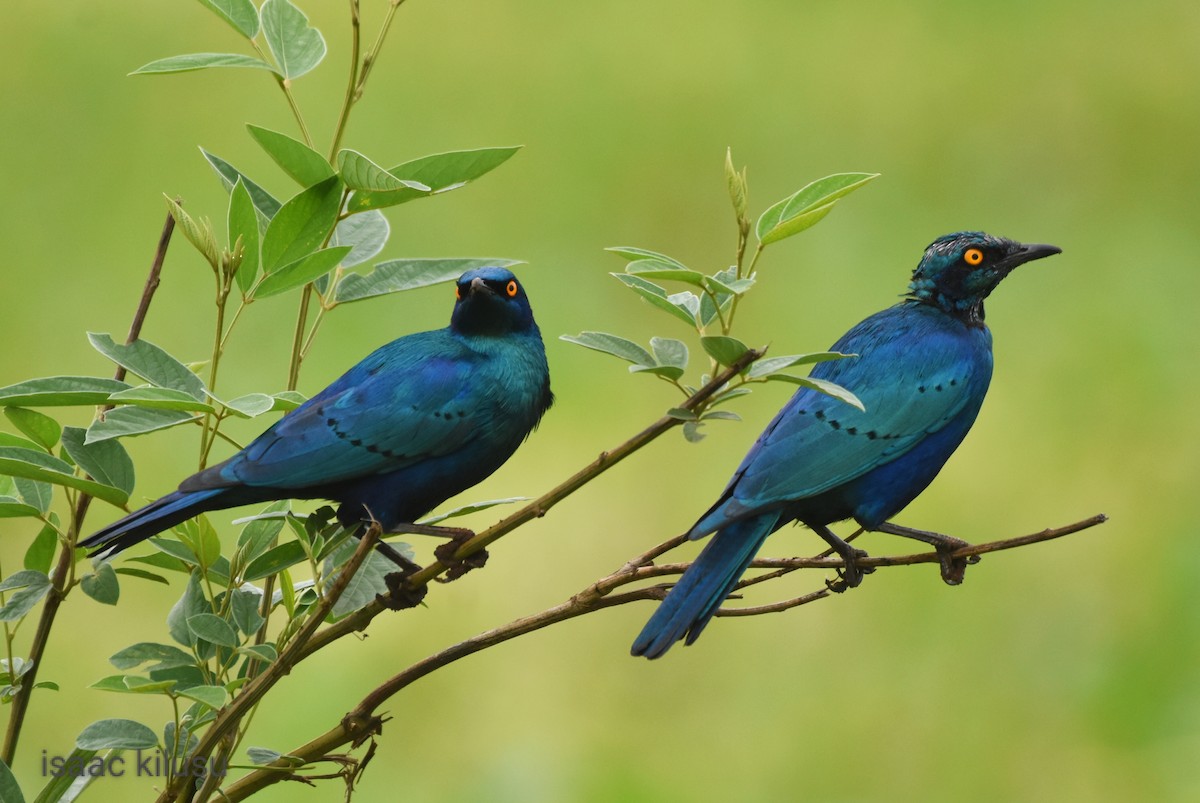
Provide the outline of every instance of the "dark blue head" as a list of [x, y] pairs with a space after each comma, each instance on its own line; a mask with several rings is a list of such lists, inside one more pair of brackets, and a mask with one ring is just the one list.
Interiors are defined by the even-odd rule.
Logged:
[[981, 321], [983, 317], [983, 301], [1014, 268], [1026, 262], [1059, 253], [1061, 249], [1053, 245], [1025, 244], [979, 232], [965, 231], [942, 236], [929, 245], [913, 274], [908, 296], [918, 301], [934, 305], [955, 316], [971, 322]]
[[505, 268], [490, 266], [467, 271], [457, 281], [455, 290], [456, 301], [451, 320], [451, 329], [466, 334], [500, 335], [531, 330], [536, 328], [528, 298], [523, 287], [512, 272]]

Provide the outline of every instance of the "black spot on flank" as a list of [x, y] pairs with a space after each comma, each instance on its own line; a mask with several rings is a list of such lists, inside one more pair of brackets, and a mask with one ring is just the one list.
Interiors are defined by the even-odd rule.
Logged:
[[807, 411], [803, 409], [800, 409], [798, 412], [799, 415], [806, 415], [807, 413]]
[[457, 415], [460, 419], [466, 417], [466, 415], [465, 411], [459, 410], [461, 411], [458, 411]]
[[350, 442], [352, 446], [359, 447], [357, 446], [362, 446], [363, 442], [361, 439], [352, 439]]
[[436, 418], [440, 418], [441, 417], [441, 413], [439, 411], [435, 411], [431, 414]]
[[372, 453], [380, 453], [380, 448], [373, 444], [366, 446], [366, 450]]
[[922, 385], [918, 387], [918, 393], [922, 393], [926, 392], [926, 386]]
[[846, 433], [852, 435], [858, 434], [857, 433], [857, 429], [854, 427], [850, 427], [846, 429]]
[[326, 424], [330, 427], [337, 427], [337, 420], [331, 417], [326, 419]]
[[823, 411], [819, 410], [814, 413], [814, 416], [819, 420], [825, 420], [825, 415]]
[[935, 391], [940, 392], [943, 390], [943, 385], [939, 384], [935, 386]]
[[955, 379], [951, 379], [949, 383], [951, 387], [953, 387], [957, 385], [957, 380]]
[[866, 437], [873, 440], [877, 438], [879, 434], [875, 430], [871, 430], [866, 433]]
[[841, 423], [836, 420], [829, 420], [829, 424], [836, 430], [841, 428]]

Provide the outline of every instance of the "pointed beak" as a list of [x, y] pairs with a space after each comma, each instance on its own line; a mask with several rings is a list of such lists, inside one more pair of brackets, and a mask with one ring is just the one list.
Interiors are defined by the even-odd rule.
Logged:
[[1062, 249], [1056, 246], [1047, 244], [1022, 244], [1018, 249], [1003, 259], [997, 267], [1001, 267], [1005, 273], [1024, 263], [1061, 253]]
[[471, 281], [470, 288], [470, 294], [474, 295], [481, 292], [485, 292], [491, 294], [494, 292], [485, 282], [482, 278], [476, 277]]

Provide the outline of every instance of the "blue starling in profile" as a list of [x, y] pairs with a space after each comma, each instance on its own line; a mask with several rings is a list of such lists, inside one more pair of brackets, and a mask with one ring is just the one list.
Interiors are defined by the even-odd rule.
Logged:
[[118, 520], [81, 542], [106, 558], [202, 512], [289, 498], [332, 500], [340, 504], [336, 516], [345, 525], [378, 521], [385, 533], [412, 522], [442, 502], [488, 477], [512, 455], [552, 403], [545, 349], [524, 288], [510, 271], [494, 266], [465, 272], [456, 283], [456, 301], [448, 328], [408, 335], [380, 347], [319, 393], [288, 414], [237, 454], [184, 480], [178, 490]]
[[959, 232], [936, 239], [926, 250], [913, 275], [905, 301], [861, 321], [833, 345], [832, 350], [858, 356], [819, 364], [810, 376], [836, 383], [855, 393], [866, 407], [864, 412], [805, 387], [797, 391], [758, 438], [718, 500], [687, 533], [690, 538], [713, 537], [662, 602], [633, 644], [632, 654], [657, 659], [681, 638], [693, 643], [733, 589], [768, 536], [788, 522], [800, 522], [819, 534], [845, 561], [842, 587], [857, 586], [863, 574], [854, 561], [864, 555], [834, 534], [827, 525], [852, 518], [865, 530], [881, 530], [928, 540], [944, 548], [936, 534], [902, 528], [887, 522], [928, 486], [972, 426], [988, 388], [993, 368], [992, 337], [984, 321], [984, 300], [1016, 266], [1061, 252], [1051, 245], [1028, 245], [978, 232]]

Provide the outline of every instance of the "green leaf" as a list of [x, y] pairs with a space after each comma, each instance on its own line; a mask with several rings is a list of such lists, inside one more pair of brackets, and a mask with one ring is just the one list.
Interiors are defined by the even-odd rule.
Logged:
[[163, 410], [126, 406], [108, 411], [103, 419], [95, 422], [88, 428], [85, 443], [91, 444], [115, 438], [139, 435], [172, 427], [193, 421], [198, 417], [183, 411]]
[[840, 400], [861, 410], [865, 410], [864, 405], [853, 393], [837, 384], [821, 379], [792, 376], [786, 374], [776, 373], [765, 377], [769, 380], [786, 382], [811, 389]]
[[210, 9], [248, 39], [252, 39], [257, 35], [259, 28], [259, 22], [258, 11], [250, 0], [199, 0], [202, 4]]
[[[349, 614], [373, 602], [377, 596], [388, 592], [385, 576], [396, 571], [396, 565], [373, 549], [349, 581], [342, 595], [338, 599], [330, 613], [336, 618]], [[349, 539], [326, 560], [325, 569], [332, 579], [340, 575], [344, 569], [339, 568], [334, 574], [334, 567], [342, 566], [353, 554], [358, 544], [357, 539]]]
[[463, 516], [491, 508], [495, 506], [511, 504], [524, 501], [528, 501], [530, 497], [520, 496], [476, 502], [461, 506], [444, 513], [421, 519], [420, 523], [426, 525], [432, 525], [450, 518]]
[[290, 509], [289, 500], [279, 500], [266, 507], [257, 517], [246, 524], [238, 538], [235, 561], [239, 565], [245, 566], [264, 553], [278, 536], [284, 524], [284, 518], [266, 518], [273, 514], [283, 513]]
[[310, 71], [318, 65], [326, 54], [326, 44], [320, 32], [309, 26], [307, 16], [288, 0], [266, 0], [261, 9], [261, 25], [263, 34], [274, 58], [285, 78], [294, 79]]
[[738, 414], [730, 411], [719, 411], [710, 411], [701, 416], [701, 420], [708, 420], [712, 419], [738, 421], [742, 420]]
[[122, 670], [132, 669], [146, 663], [154, 663], [147, 671], [179, 666], [189, 666], [195, 664], [195, 657], [175, 646], [141, 641], [121, 650], [109, 659], [115, 668]]
[[0, 760], [0, 801], [7, 803], [25, 803], [25, 799], [19, 784], [7, 764]]
[[119, 489], [127, 495], [132, 492], [135, 481], [134, 465], [124, 446], [115, 440], [111, 440], [92, 443], [86, 443], [86, 430], [78, 427], [65, 427], [62, 434], [63, 445], [70, 458], [84, 471], [98, 482]]
[[48, 450], [52, 450], [58, 442], [62, 432], [62, 426], [51, 417], [39, 412], [19, 407], [8, 406], [4, 408], [4, 413], [18, 430]]
[[188, 617], [186, 621], [188, 629], [195, 638], [222, 646], [237, 647], [239, 643], [237, 633], [231, 625], [220, 617], [210, 613], [200, 613]]
[[148, 543], [166, 555], [181, 561], [191, 566], [201, 566], [201, 561], [191, 546], [180, 541], [169, 538], [157, 537], [148, 538]]
[[510, 267], [522, 263], [518, 261], [494, 258], [444, 258], [422, 259], [398, 259], [378, 263], [373, 271], [365, 275], [351, 273], [344, 275], [333, 292], [336, 303], [345, 303], [455, 280], [466, 271], [487, 266]]
[[132, 563], [140, 563], [171, 571], [187, 574], [191, 571], [190, 565], [169, 554], [161, 552], [154, 552], [149, 554], [130, 557], [127, 562]]
[[0, 474], [37, 480], [80, 490], [117, 506], [123, 506], [129, 496], [122, 490], [90, 480], [75, 476], [73, 467], [63, 461], [41, 452], [15, 447], [0, 447]]
[[115, 406], [126, 405], [151, 409], [215, 413], [215, 409], [211, 404], [197, 399], [187, 392], [170, 388], [147, 386], [139, 386], [109, 396], [108, 403]]
[[304, 143], [284, 134], [248, 123], [247, 128], [254, 139], [283, 170], [303, 187], [310, 187], [333, 176], [335, 172], [332, 166], [320, 154]]
[[697, 325], [694, 315], [685, 307], [671, 301], [665, 289], [638, 276], [613, 272], [612, 275], [652, 305], [669, 313], [683, 321], [693, 328]]
[[805, 354], [764, 358], [756, 362], [743, 373], [747, 379], [755, 379], [768, 376], [786, 368], [857, 356], [838, 352], [818, 352]]
[[0, 497], [0, 518], [38, 517], [42, 512], [35, 506], [18, 501], [15, 497], [6, 497]]
[[297, 391], [284, 391], [271, 396], [274, 400], [272, 411], [280, 411], [287, 412], [297, 408], [307, 401], [307, 397]]
[[622, 257], [628, 261], [637, 262], [646, 260], [663, 263], [679, 270], [690, 271], [685, 265], [671, 257], [663, 254], [645, 249], [630, 247], [610, 247], [605, 250]]
[[229, 235], [229, 249], [233, 250], [237, 241], [241, 241], [243, 252], [242, 260], [234, 277], [243, 297], [257, 278], [261, 260], [260, 253], [261, 240], [258, 215], [244, 180], [239, 176], [230, 193], [227, 220]]
[[667, 411], [666, 415], [674, 419], [682, 421], [698, 421], [699, 417], [695, 412], [682, 408], [671, 408]]
[[238, 652], [251, 656], [257, 661], [265, 663], [270, 663], [274, 661], [278, 658], [278, 653], [275, 647], [270, 644], [261, 644], [259, 645], [249, 645], [238, 649]]
[[337, 156], [338, 172], [349, 189], [364, 192], [391, 192], [408, 189], [424, 193], [432, 193], [432, 188], [422, 182], [406, 180], [396, 177], [361, 153], [350, 149], [342, 149]]
[[188, 240], [205, 258], [215, 271], [220, 269], [222, 257], [211, 223], [206, 217], [198, 221], [191, 217], [178, 201], [164, 194], [171, 215], [176, 225]]
[[111, 394], [129, 389], [130, 385], [120, 381], [105, 378], [70, 376], [57, 376], [30, 380], [5, 387], [0, 389], [0, 406], [48, 407], [53, 406], [92, 406], [105, 404]]
[[231, 605], [232, 617], [239, 630], [247, 636], [251, 636], [257, 632], [265, 621], [260, 614], [259, 610], [263, 593], [252, 586], [232, 590]]
[[699, 287], [703, 287], [707, 278], [703, 273], [689, 269], [676, 267], [655, 259], [640, 259], [629, 263], [626, 267], [626, 272], [648, 280], [652, 279], [684, 282]]
[[128, 345], [116, 344], [108, 334], [88, 332], [88, 338], [93, 347], [103, 355], [156, 386], [181, 391], [199, 400], [205, 397], [204, 385], [200, 378], [179, 361], [154, 344], [140, 339]]
[[46, 523], [25, 552], [23, 564], [25, 569], [44, 574], [49, 572], [58, 543], [58, 537], [54, 527]]
[[122, 575], [134, 577], [167, 585], [170, 585], [169, 581], [164, 577], [155, 573], [131, 567], [119, 567], [114, 570], [118, 575]]
[[282, 205], [279, 201], [259, 185], [247, 177], [231, 164], [213, 154], [201, 149], [202, 154], [215, 171], [227, 191], [232, 191], [239, 180], [243, 182], [259, 215], [260, 221], [260, 230], [265, 231], [269, 221], [277, 214]]
[[97, 565], [93, 574], [84, 576], [81, 581], [81, 589], [88, 596], [100, 603], [110, 605], [117, 605], [120, 593], [119, 582], [111, 564], [106, 561]]
[[638, 344], [623, 338], [610, 334], [599, 332], [585, 331], [576, 336], [561, 335], [560, 339], [569, 342], [594, 350], [603, 352], [638, 365], [653, 365], [655, 361], [653, 356]]
[[127, 749], [151, 749], [157, 746], [157, 737], [153, 730], [142, 724], [128, 719], [105, 719], [93, 723], [87, 726], [76, 739], [76, 746], [82, 750]]
[[63, 771], [57, 775], [51, 774], [49, 781], [39, 794], [33, 803], [72, 803], [78, 796], [98, 775], [91, 775], [83, 771], [95, 757], [97, 751], [74, 749], [63, 761]]
[[337, 226], [330, 244], [334, 246], [349, 246], [353, 249], [342, 261], [343, 267], [351, 267], [367, 261], [382, 251], [390, 234], [390, 226], [382, 213], [376, 210], [371, 210], [366, 212], [348, 217], [340, 221]]
[[17, 591], [9, 595], [4, 605], [0, 607], [0, 621], [9, 622], [20, 620], [50, 591], [51, 584], [48, 576], [44, 573], [30, 570], [21, 570], [11, 575], [0, 584], [0, 591]]
[[[393, 177], [426, 186], [435, 194], [446, 192], [459, 188], [489, 172], [513, 156], [521, 147], [494, 147], [434, 154], [400, 164], [385, 171]], [[431, 195], [430, 191], [407, 187], [392, 191], [368, 191], [356, 192], [350, 199], [348, 210], [353, 213], [371, 209], [378, 209], [396, 205]]]
[[648, 373], [665, 377], [672, 380], [677, 380], [681, 378], [685, 370], [676, 366], [664, 365], [634, 365], [629, 368], [630, 373]]
[[700, 430], [704, 423], [697, 421], [687, 421], [682, 426], [682, 431], [685, 438], [688, 442], [696, 443], [704, 439], [705, 435]]
[[215, 710], [222, 708], [228, 702], [228, 692], [221, 686], [203, 685], [190, 687], [179, 691], [180, 696], [199, 702]]
[[315, 252], [334, 226], [338, 213], [343, 185], [338, 177], [331, 177], [304, 190], [285, 203], [274, 216], [267, 228], [262, 241], [262, 266], [265, 273], [270, 274]]
[[241, 417], [252, 418], [274, 409], [276, 400], [271, 396], [261, 393], [250, 393], [222, 403], [228, 409]]
[[44, 482], [23, 478], [14, 478], [14, 484], [18, 491], [20, 498], [25, 504], [33, 506], [41, 514], [47, 514], [51, 503], [53, 491], [51, 486]]
[[251, 291], [252, 298], [259, 299], [273, 296], [304, 285], [333, 270], [352, 249], [347, 245], [322, 249], [299, 259], [279, 269], [263, 278]]
[[842, 173], [828, 176], [810, 183], [792, 195], [768, 208], [760, 217], [756, 225], [756, 234], [761, 244], [766, 245], [798, 233], [812, 226], [830, 212], [837, 200], [877, 178], [879, 174], [865, 173]]
[[129, 73], [129, 75], [150, 74], [170, 74], [212, 68], [239, 67], [244, 68], [254, 68], [277, 72], [269, 63], [257, 58], [240, 54], [202, 52], [168, 57], [149, 62]]
[[736, 338], [725, 336], [705, 336], [700, 338], [701, 345], [707, 353], [719, 364], [723, 366], [730, 366], [745, 354], [750, 348]]
[[246, 752], [249, 759], [254, 765], [265, 765], [270, 764], [280, 759], [289, 759], [298, 765], [303, 763], [303, 759], [279, 753], [279, 752], [265, 748], [257, 747], [249, 747]]
[[204, 594], [198, 572], [192, 571], [185, 592], [172, 608], [167, 617], [168, 630], [173, 640], [187, 647], [191, 647], [193, 642], [191, 632], [188, 626], [188, 619], [193, 616], [206, 613], [212, 614], [211, 606]]
[[686, 344], [681, 341], [667, 338], [653, 337], [650, 341], [651, 348], [657, 365], [678, 368], [681, 374], [686, 369], [688, 361], [688, 350]]
[[257, 558], [250, 562], [244, 574], [243, 579], [248, 582], [264, 578], [303, 561], [307, 560], [307, 553], [303, 545], [298, 541], [289, 541], [267, 551]]

